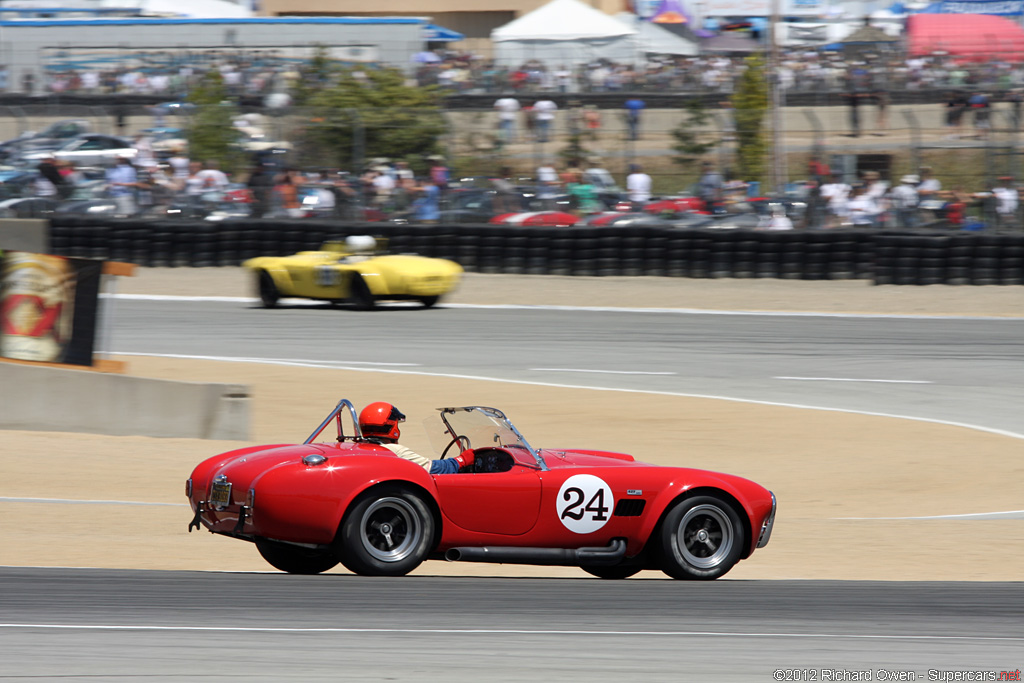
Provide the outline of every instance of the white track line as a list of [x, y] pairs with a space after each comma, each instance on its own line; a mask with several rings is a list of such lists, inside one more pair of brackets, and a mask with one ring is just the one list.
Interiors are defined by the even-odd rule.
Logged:
[[856, 521], [895, 520], [984, 520], [1013, 519], [1024, 518], [1024, 510], [1016, 510], [1012, 511], [1004, 511], [981, 513], [975, 513], [940, 515], [926, 516], [898, 517], [854, 517], [832, 518], [833, 520]]
[[336, 365], [329, 361], [314, 361], [307, 363], [300, 361], [279, 361], [263, 358], [244, 358], [201, 355], [167, 354], [109, 351], [105, 355], [118, 356], [138, 356], [182, 359], [279, 365], [301, 365], [308, 367], [364, 372], [368, 372], [462, 379], [519, 385], [639, 394], [709, 399], [750, 404], [793, 408], [908, 420], [957, 427], [1024, 440], [1024, 434], [961, 422], [889, 413], [817, 406], [792, 403], [739, 398], [717, 395], [662, 391], [601, 387], [560, 383], [508, 379], [474, 375], [372, 367], [358, 367], [354, 365]]
[[135, 501], [101, 500], [67, 499], [45, 498], [17, 497], [0, 497], [0, 502], [13, 503], [46, 503], [69, 504], [96, 505], [115, 505], [138, 506], [157, 506], [188, 507], [188, 504], [184, 503], [141, 502]]
[[364, 628], [312, 627], [308, 628], [292, 627], [180, 626], [86, 624], [66, 624], [0, 623], [0, 629], [38, 629], [61, 630], [186, 632], [269, 633], [310, 634], [336, 633], [343, 634], [427, 634], [532, 636], [545, 635], [596, 636], [683, 637], [744, 638], [823, 639], [945, 641], [965, 640], [973, 641], [1024, 642], [1024, 636], [984, 636], [967, 634], [953, 635], [803, 633], [692, 631], [619, 631], [552, 629], [443, 629]]
[[379, 367], [422, 367], [417, 363], [382, 362], [360, 361], [344, 361], [301, 359], [271, 358], [227, 357], [201, 356], [179, 354], [158, 354], [138, 352], [104, 352], [109, 355], [135, 356], [195, 360], [214, 360], [226, 362], [246, 362], [287, 366], [299, 366], [320, 368], [349, 369], [348, 366], [372, 366], [366, 369], [371, 369]]
[[843, 382], [857, 382], [880, 383], [915, 384], [932, 384], [932, 381], [910, 380], [876, 379], [852, 378], [816, 377], [782, 376], [777, 376], [772, 379], [784, 380], [803, 381], [820, 381]]
[[530, 368], [529, 371], [550, 372], [585, 373], [627, 375], [650, 375], [673, 376], [678, 374], [674, 372], [632, 371], [619, 371], [611, 370], [589, 369], [555, 368]]
[[[759, 311], [677, 308], [596, 307], [556, 305], [484, 304], [444, 303], [437, 306], [441, 308], [458, 309], [570, 311], [692, 315], [799, 317], [817, 317], [863, 319], [965, 320], [984, 320], [1020, 322], [1024, 321], [1024, 316], [1015, 315], [997, 316], [973, 316], [969, 315], [850, 313], [787, 311]], [[135, 301], [200, 302], [256, 304], [259, 300], [253, 297], [232, 297], [120, 294], [100, 294], [101, 298]], [[299, 299], [282, 299], [281, 303], [291, 306], [323, 306], [326, 302], [322, 301]]]

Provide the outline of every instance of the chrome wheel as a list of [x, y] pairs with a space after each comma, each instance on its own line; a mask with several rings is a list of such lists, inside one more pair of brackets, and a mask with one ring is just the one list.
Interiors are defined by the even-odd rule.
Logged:
[[688, 510], [679, 524], [677, 535], [678, 546], [685, 560], [694, 566], [706, 569], [717, 566], [729, 553], [734, 542], [735, 532], [731, 521], [718, 506], [711, 505], [701, 505]]
[[678, 501], [665, 516], [661, 530], [662, 570], [674, 578], [706, 580], [718, 578], [728, 572], [740, 558], [746, 532], [738, 512], [731, 503], [712, 495], [698, 496]]
[[427, 558], [435, 541], [435, 518], [427, 501], [418, 493], [401, 486], [385, 485], [366, 492], [354, 503], [345, 516], [334, 545], [336, 557], [349, 569], [357, 574], [377, 576], [401, 576], [413, 570]]
[[375, 501], [364, 511], [360, 524], [362, 545], [370, 556], [382, 562], [398, 562], [408, 557], [419, 543], [423, 534], [423, 529], [416, 511], [407, 501], [396, 497], [387, 497]]

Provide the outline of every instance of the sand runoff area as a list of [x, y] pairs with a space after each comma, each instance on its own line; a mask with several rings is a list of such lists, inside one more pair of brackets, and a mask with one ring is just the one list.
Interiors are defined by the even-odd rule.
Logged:
[[[732, 570], [728, 579], [1024, 580], [1024, 523], [1019, 519], [902, 519], [1024, 509], [1024, 440], [958, 427], [889, 418], [724, 401], [333, 370], [129, 357], [129, 374], [182, 380], [242, 383], [253, 388], [251, 443], [0, 430], [0, 561], [1, 565], [243, 571], [271, 571], [250, 543], [185, 530], [191, 516], [184, 499], [184, 481], [202, 458], [245, 444], [302, 441], [343, 394], [359, 405], [378, 399], [394, 399], [410, 417], [403, 441], [417, 450], [431, 452], [418, 424], [440, 405], [480, 404], [501, 407], [536, 445], [620, 449], [652, 463], [692, 466], [740, 474], [773, 489], [780, 503], [772, 543]], [[626, 307], [1024, 317], [1024, 287], [875, 287], [865, 281], [695, 280], [660, 278], [582, 278], [469, 274], [449, 302], [482, 304], [552, 304]], [[250, 279], [238, 268], [144, 270], [117, 283], [121, 293], [197, 296], [252, 296]], [[580, 569], [426, 562], [416, 573], [430, 575], [539, 576], [586, 577]], [[632, 428], [602, 417], [621, 413], [625, 400]], [[642, 572], [637, 578], [663, 578], [661, 572]]]

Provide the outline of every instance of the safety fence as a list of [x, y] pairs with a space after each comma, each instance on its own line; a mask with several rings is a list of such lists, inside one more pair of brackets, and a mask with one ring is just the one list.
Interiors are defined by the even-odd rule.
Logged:
[[388, 251], [451, 259], [470, 272], [602, 276], [657, 276], [702, 278], [770, 278], [820, 280], [871, 279], [877, 284], [925, 285], [930, 284], [1024, 284], [1024, 234], [991, 232], [902, 232], [849, 230], [771, 231], [645, 227], [567, 227], [468, 225], [339, 224], [319, 221], [153, 222], [67, 217], [51, 222], [51, 249], [59, 255], [127, 261], [146, 266], [195, 267], [238, 266], [246, 259], [262, 255], [286, 255], [318, 248], [325, 240], [370, 234], [387, 241]]

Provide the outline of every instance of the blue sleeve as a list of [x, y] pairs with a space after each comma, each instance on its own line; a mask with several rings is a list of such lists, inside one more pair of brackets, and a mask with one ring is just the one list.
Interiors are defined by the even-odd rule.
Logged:
[[458, 461], [453, 458], [448, 459], [432, 460], [429, 475], [458, 473], [460, 466]]

